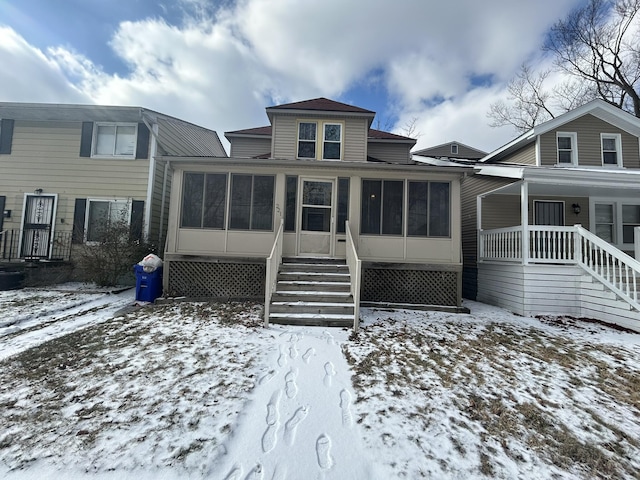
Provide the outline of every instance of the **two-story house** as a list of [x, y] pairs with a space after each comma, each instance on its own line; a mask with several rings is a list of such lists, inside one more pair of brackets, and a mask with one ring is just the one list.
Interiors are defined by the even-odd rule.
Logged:
[[[342, 278], [351, 283], [351, 303], [360, 294], [363, 301], [460, 307], [461, 301], [461, 278], [460, 169], [444, 169], [412, 164], [410, 152], [416, 140], [370, 128], [376, 112], [322, 98], [266, 108], [270, 125], [224, 133], [231, 145], [229, 158], [180, 158], [178, 164], [168, 155], [161, 157], [173, 165], [171, 204], [165, 261], [165, 293], [190, 297], [265, 297], [268, 320], [285, 322], [287, 310], [296, 321], [306, 321], [303, 312], [293, 310], [295, 302], [312, 304], [306, 314], [335, 320], [334, 324], [351, 324], [354, 315], [352, 308], [346, 319], [331, 311], [339, 296], [335, 291], [316, 296], [314, 302], [301, 301], [320, 285], [339, 290]], [[349, 263], [349, 274], [328, 276], [316, 271], [316, 283], [292, 274], [287, 283], [284, 270], [302, 270], [310, 267], [283, 266], [296, 261], [300, 264]], [[270, 303], [271, 278], [278, 279], [275, 289], [280, 301]], [[354, 257], [361, 262], [361, 277], [356, 274]], [[298, 290], [298, 295], [285, 296], [282, 290]]]
[[593, 318], [640, 330], [638, 295], [640, 264], [634, 258], [634, 229], [640, 225], [640, 119], [598, 99], [535, 127], [482, 159], [476, 166], [476, 175], [465, 180], [463, 190], [464, 297], [501, 306], [521, 315], [560, 314]]
[[171, 180], [167, 164], [160, 155], [227, 156], [216, 132], [154, 111], [138, 107], [17, 103], [0, 103], [0, 256], [4, 260], [68, 260], [73, 243], [95, 242], [98, 230], [112, 219], [122, 219], [130, 223], [133, 236], [163, 245], [166, 230]]

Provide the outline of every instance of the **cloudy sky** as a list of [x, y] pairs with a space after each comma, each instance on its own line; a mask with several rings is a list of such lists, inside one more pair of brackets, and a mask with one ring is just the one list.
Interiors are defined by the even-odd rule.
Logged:
[[455, 140], [490, 152], [515, 136], [511, 128], [492, 129], [486, 116], [490, 103], [506, 96], [505, 85], [524, 61], [537, 60], [545, 33], [555, 21], [565, 16], [580, 0], [231, 0], [0, 0], [0, 101], [78, 103], [143, 106], [216, 130], [221, 135], [226, 131], [269, 124], [263, 108], [273, 105], [323, 96], [378, 112], [374, 126], [399, 133], [415, 118], [419, 149]]

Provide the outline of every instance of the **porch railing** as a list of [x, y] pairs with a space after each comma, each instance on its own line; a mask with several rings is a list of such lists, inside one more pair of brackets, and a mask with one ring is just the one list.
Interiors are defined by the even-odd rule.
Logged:
[[362, 263], [358, 256], [357, 249], [354, 242], [348, 220], [345, 222], [346, 238], [346, 259], [350, 275], [351, 293], [354, 303], [354, 331], [357, 332], [359, 328], [359, 313], [360, 299]]
[[576, 263], [605, 285], [633, 307], [640, 310], [640, 305], [638, 301], [638, 277], [640, 277], [640, 262], [580, 226], [574, 226], [578, 235], [576, 242]]
[[[635, 308], [640, 310], [638, 299], [638, 287], [640, 283], [640, 262], [578, 225], [567, 227], [543, 226], [512, 227], [490, 230], [480, 231], [478, 239], [479, 261], [507, 262], [527, 264], [534, 263], [573, 264], [582, 268]], [[523, 246], [522, 238], [523, 231], [527, 232], [527, 243]]]
[[276, 288], [278, 272], [282, 262], [283, 234], [284, 221], [282, 218], [274, 240], [274, 243], [269, 256], [266, 260], [265, 298], [264, 317], [264, 323], [265, 329], [269, 324], [269, 318], [271, 298]]
[[23, 236], [24, 231], [17, 229], [8, 230], [0, 231], [0, 260], [5, 261], [30, 260], [65, 261], [69, 261], [71, 256], [72, 236], [72, 232], [55, 232], [51, 242], [44, 251], [41, 245], [35, 246], [33, 242], [27, 244], [20, 248], [20, 240]]

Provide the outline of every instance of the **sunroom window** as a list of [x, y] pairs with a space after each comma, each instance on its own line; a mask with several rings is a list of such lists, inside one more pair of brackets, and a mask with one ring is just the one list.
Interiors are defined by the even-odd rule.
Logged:
[[362, 234], [389, 235], [402, 235], [403, 213], [403, 200], [404, 182], [401, 180], [362, 180], [361, 230]]
[[450, 184], [443, 182], [426, 182], [428, 181], [414, 182], [409, 182], [408, 197], [408, 215], [407, 236], [435, 237], [450, 237]]
[[135, 158], [136, 138], [137, 128], [137, 124], [110, 124], [96, 123], [94, 131], [93, 156], [110, 157]]
[[226, 202], [227, 174], [184, 173], [181, 227], [188, 228], [220, 229], [224, 228]]
[[268, 175], [254, 175], [232, 174], [231, 181], [229, 224], [229, 229], [238, 230], [273, 230], [273, 210], [275, 177]]

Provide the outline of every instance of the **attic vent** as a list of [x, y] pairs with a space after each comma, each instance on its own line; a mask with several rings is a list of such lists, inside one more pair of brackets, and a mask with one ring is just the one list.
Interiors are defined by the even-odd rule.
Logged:
[[456, 144], [451, 144], [451, 154], [457, 155], [458, 153], [458, 145]]

